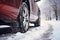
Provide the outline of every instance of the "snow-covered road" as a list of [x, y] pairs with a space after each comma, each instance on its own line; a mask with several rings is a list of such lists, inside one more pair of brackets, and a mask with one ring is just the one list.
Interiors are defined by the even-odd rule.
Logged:
[[[49, 38], [50, 40], [60, 40], [60, 36], [59, 35], [60, 35], [60, 21], [55, 21], [55, 20], [52, 20], [52, 21], [46, 21], [47, 24], [50, 24], [52, 27], [50, 30], [49, 29], [44, 38], [48, 38], [48, 37], [45, 37], [50, 35], [50, 38]], [[51, 36], [50, 34], [52, 34]], [[50, 33], [49, 32], [50, 32]], [[48, 33], [48, 34], [47, 34]], [[44, 35], [43, 36], [44, 36]], [[45, 40], [45, 39], [44, 40]], [[47, 40], [47, 39], [46, 40]]]
[[51, 36], [52, 38], [52, 40], [60, 40], [60, 21], [55, 21], [57, 22], [52, 22], [52, 25], [54, 30], [53, 31], [53, 35]]
[[59, 37], [60, 31], [60, 21], [56, 21], [54, 20], [52, 21], [41, 21], [41, 26], [40, 27], [30, 28], [26, 33], [22, 33], [18, 32], [15, 34], [6, 34], [4, 35], [3, 33], [2, 37], [0, 34], [0, 40], [60, 40], [60, 35]]
[[[43, 21], [42, 20], [41, 25], [40, 27], [30, 28], [29, 31], [25, 32], [27, 33], [23, 33], [17, 32], [16, 34], [12, 34], [4, 35], [0, 36], [0, 40], [59, 40], [60, 38], [59, 39], [60, 35], [59, 37], [60, 32], [59, 31], [60, 29], [59, 24], [60, 26], [60, 21]], [[43, 27], [43, 25], [44, 25], [44, 26]]]

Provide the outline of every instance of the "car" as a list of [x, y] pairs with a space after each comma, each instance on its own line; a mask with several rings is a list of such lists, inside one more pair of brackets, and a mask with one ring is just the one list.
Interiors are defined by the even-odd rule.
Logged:
[[36, 27], [37, 26], [40, 26], [40, 10], [36, 3], [37, 2], [41, 0], [0, 0], [0, 25], [10, 25], [14, 33], [15, 32], [17, 31], [15, 30], [21, 31], [19, 32], [26, 33], [24, 32], [28, 31], [29, 27], [30, 29], [29, 23], [34, 23]]

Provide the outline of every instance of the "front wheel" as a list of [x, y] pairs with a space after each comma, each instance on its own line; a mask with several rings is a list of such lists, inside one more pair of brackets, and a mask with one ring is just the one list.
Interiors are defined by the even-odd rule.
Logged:
[[28, 5], [24, 2], [23, 1], [20, 12], [19, 13], [19, 18], [18, 16], [19, 20], [19, 27], [21, 32], [23, 33], [27, 31], [29, 27], [29, 14]]

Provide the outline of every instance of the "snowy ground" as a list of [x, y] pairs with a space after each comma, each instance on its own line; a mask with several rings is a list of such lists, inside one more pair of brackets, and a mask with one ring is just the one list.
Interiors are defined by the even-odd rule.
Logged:
[[59, 40], [60, 38], [59, 34], [60, 34], [59, 30], [60, 30], [59, 24], [60, 26], [60, 21], [41, 21], [41, 26], [39, 27], [28, 29], [30, 30], [25, 33], [21, 33], [19, 32], [15, 34], [9, 34], [0, 36], [0, 40]]
[[54, 30], [53, 31], [52, 40], [60, 40], [60, 21], [55, 21], [57, 22], [51, 22]]
[[47, 29], [48, 31], [48, 26], [44, 27], [43, 25], [42, 27], [38, 27], [29, 29], [30, 30], [25, 33], [23, 33], [17, 32], [19, 33], [8, 35], [10, 34], [6, 35], [2, 35], [0, 38], [0, 40], [40, 40], [41, 36], [43, 36], [43, 32], [44, 34]]
[[[60, 31], [60, 21], [56, 21], [52, 20], [53, 21], [47, 21], [47, 24], [51, 24], [51, 25], [53, 29], [52, 31], [53, 31], [51, 36], [50, 37], [51, 40], [60, 40], [60, 35], [59, 37]], [[47, 33], [47, 35], [48, 35], [48, 34]]]

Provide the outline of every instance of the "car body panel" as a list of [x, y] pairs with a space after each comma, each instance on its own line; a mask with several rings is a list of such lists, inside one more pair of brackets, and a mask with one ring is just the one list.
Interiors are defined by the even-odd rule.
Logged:
[[[1, 4], [0, 5], [0, 18], [2, 18], [12, 20], [16, 20], [16, 19], [18, 15], [18, 9], [7, 5]], [[2, 5], [2, 6], [1, 7], [1, 5]]]
[[4, 4], [14, 7], [19, 8], [19, 7], [21, 4], [22, 0], [0, 0], [0, 5], [1, 3]]

